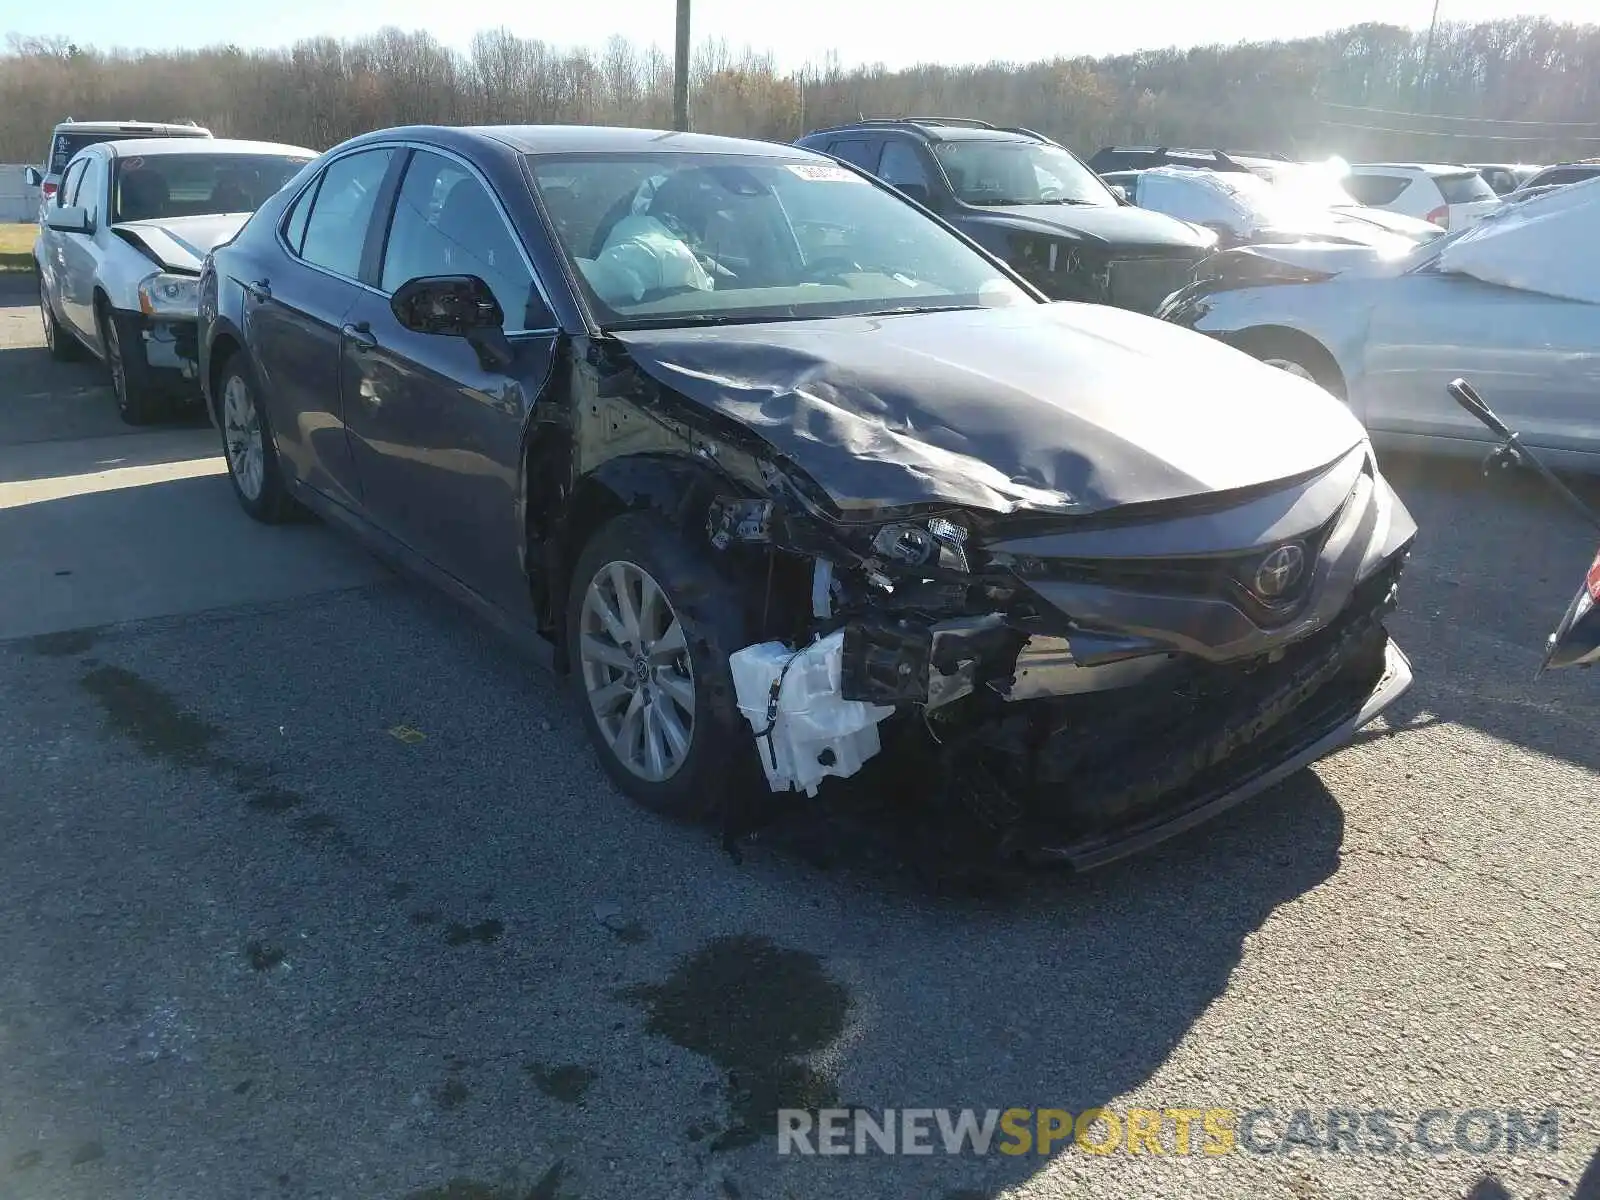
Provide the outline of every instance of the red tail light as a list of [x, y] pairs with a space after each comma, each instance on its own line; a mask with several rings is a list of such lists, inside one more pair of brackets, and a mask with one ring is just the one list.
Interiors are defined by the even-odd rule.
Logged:
[[44, 182], [41, 186], [42, 196], [46, 199], [53, 197], [56, 193], [58, 189], [58, 184], [50, 182]]
[[1436, 208], [1426, 215], [1426, 220], [1439, 226], [1443, 229], [1448, 230], [1450, 226], [1448, 205], [1443, 205]]

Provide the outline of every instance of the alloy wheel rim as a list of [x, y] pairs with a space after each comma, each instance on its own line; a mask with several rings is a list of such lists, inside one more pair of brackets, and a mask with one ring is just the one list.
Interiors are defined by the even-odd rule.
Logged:
[[693, 744], [696, 694], [692, 664], [683, 628], [665, 592], [648, 572], [634, 563], [617, 560], [602, 566], [589, 583], [580, 610], [578, 655], [585, 691], [600, 734], [616, 760], [632, 774], [647, 782], [660, 783], [672, 778], [681, 768]]
[[264, 481], [264, 463], [263, 442], [258, 411], [245, 381], [236, 374], [228, 379], [224, 392], [224, 437], [229, 469], [242, 493], [251, 501], [259, 499]]
[[120, 345], [120, 339], [114, 322], [108, 317], [105, 322], [107, 352], [114, 390], [119, 408], [126, 410], [127, 402], [126, 379]]
[[1268, 358], [1263, 360], [1265, 364], [1312, 383], [1318, 382], [1314, 374], [1302, 364], [1293, 360], [1281, 358]]

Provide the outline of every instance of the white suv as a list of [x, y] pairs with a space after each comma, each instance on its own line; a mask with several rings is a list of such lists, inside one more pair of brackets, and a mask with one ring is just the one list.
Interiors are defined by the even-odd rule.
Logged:
[[1500, 206], [1502, 201], [1479, 172], [1468, 167], [1433, 164], [1370, 163], [1353, 165], [1343, 181], [1346, 190], [1364, 205], [1424, 219], [1448, 230], [1466, 228]]
[[27, 184], [40, 189], [41, 220], [44, 207], [54, 199], [63, 173], [69, 161], [87, 145], [132, 139], [185, 137], [212, 138], [211, 131], [192, 122], [168, 123], [136, 121], [75, 121], [70, 118], [54, 128], [49, 149], [42, 167], [27, 167], [24, 172]]

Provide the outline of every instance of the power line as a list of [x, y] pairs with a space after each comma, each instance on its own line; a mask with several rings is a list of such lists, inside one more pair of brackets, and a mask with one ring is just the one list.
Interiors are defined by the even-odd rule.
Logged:
[[1324, 101], [1324, 108], [1386, 116], [1398, 116], [1442, 122], [1466, 122], [1520, 126], [1534, 126], [1560, 128], [1600, 128], [1600, 122], [1572, 122], [1519, 120], [1488, 117], [1474, 117], [1437, 114], [1425, 114], [1408, 111], [1336, 103]]
[[1453, 132], [1395, 128], [1338, 121], [1325, 119], [1322, 123], [1330, 127], [1420, 137], [1437, 137], [1478, 141], [1519, 142], [1600, 142], [1600, 135], [1583, 136], [1566, 134], [1541, 136], [1527, 135], [1501, 135], [1466, 132]]

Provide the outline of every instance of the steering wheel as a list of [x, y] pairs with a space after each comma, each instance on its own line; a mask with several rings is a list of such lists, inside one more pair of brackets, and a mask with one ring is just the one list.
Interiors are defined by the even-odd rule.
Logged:
[[801, 280], [805, 282], [820, 281], [827, 278], [835, 278], [843, 274], [853, 272], [859, 273], [864, 269], [860, 263], [844, 255], [834, 255], [821, 257], [807, 264], [800, 273]]

